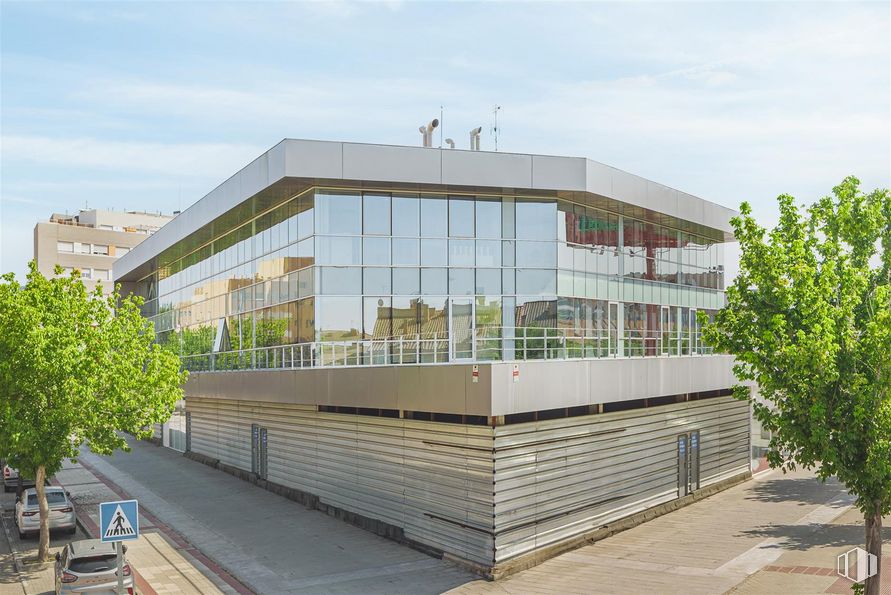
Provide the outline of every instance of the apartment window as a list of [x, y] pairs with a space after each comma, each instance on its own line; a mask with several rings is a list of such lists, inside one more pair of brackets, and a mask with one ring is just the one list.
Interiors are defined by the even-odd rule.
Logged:
[[59, 241], [57, 244], [57, 251], [59, 252], [74, 253], [74, 246], [73, 242], [68, 242]]
[[89, 268], [84, 268], [86, 269], [81, 269], [81, 275], [83, 279], [91, 279], [93, 278], [92, 274], [92, 270]]
[[116, 254], [119, 256], [126, 254], [130, 251], [130, 248], [126, 247], [116, 246]]
[[100, 269], [93, 269], [93, 278], [96, 279], [105, 281], [110, 280], [110, 270]]
[[75, 246], [77, 252], [84, 254], [91, 254], [91, 245], [88, 243], [80, 243]]
[[108, 245], [92, 245], [92, 254], [97, 255], [109, 255], [109, 249]]

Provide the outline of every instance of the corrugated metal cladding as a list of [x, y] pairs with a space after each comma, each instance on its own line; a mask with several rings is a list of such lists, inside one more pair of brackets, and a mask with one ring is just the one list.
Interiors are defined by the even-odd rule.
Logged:
[[310, 406], [189, 398], [186, 405], [191, 414], [191, 449], [247, 471], [251, 469], [251, 423], [268, 428], [268, 481], [317, 495], [322, 502], [403, 528], [405, 537], [490, 567], [493, 560], [493, 430], [488, 427], [318, 412], [314, 406]]
[[251, 424], [258, 424], [268, 430], [268, 480], [318, 496], [325, 503], [403, 528], [407, 538], [489, 567], [526, 553], [596, 529], [605, 524], [678, 497], [678, 435], [699, 429], [701, 487], [749, 470], [749, 411], [746, 403], [725, 397], [626, 411], [491, 427], [317, 412], [316, 407], [189, 397], [192, 450], [247, 471], [251, 469]]
[[608, 523], [678, 497], [678, 434], [699, 430], [700, 488], [749, 470], [749, 405], [728, 396], [636, 410], [502, 426], [495, 428], [495, 559], [497, 563], [599, 528]]

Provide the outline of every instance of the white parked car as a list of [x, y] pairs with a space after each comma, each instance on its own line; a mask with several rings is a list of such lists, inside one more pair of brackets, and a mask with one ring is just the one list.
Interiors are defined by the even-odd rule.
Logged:
[[[117, 560], [113, 543], [105, 543], [98, 539], [88, 539], [69, 543], [56, 555], [55, 572], [55, 591], [57, 595], [68, 594], [115, 595], [117, 587]], [[125, 556], [123, 568], [123, 584], [126, 593], [132, 595], [134, 591], [133, 575]], [[123, 550], [126, 554], [126, 545]]]
[[[4, 492], [16, 491], [18, 485], [19, 475], [18, 470], [4, 464], [3, 467], [3, 474]], [[29, 479], [22, 477], [22, 483], [23, 487], [28, 487], [36, 485], [33, 479]]]
[[[47, 486], [45, 490], [49, 512], [49, 530], [66, 530], [73, 535], [76, 531], [76, 515], [73, 504], [68, 497], [67, 493], [63, 488]], [[23, 491], [22, 498], [16, 501], [15, 520], [20, 538], [24, 539], [27, 535], [39, 533], [40, 526], [39, 506], [35, 487]]]

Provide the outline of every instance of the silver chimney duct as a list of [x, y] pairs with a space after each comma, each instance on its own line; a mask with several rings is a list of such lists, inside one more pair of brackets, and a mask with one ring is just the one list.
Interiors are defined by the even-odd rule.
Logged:
[[482, 128], [481, 126], [470, 131], [470, 150], [476, 151], [480, 151], [480, 135]]
[[433, 133], [434, 129], [439, 125], [439, 120], [435, 118], [425, 126], [419, 127], [419, 130], [422, 134], [422, 147], [432, 147]]
[[450, 138], [446, 138], [445, 141], [449, 146], [450, 149], [454, 149], [455, 148], [455, 144], [454, 140]]

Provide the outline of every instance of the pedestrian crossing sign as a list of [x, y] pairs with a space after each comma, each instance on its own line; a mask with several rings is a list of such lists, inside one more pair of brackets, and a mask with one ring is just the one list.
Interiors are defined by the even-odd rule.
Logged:
[[139, 533], [138, 504], [137, 500], [129, 500], [100, 503], [100, 537], [102, 542], [111, 542], [133, 540], [137, 538]]

